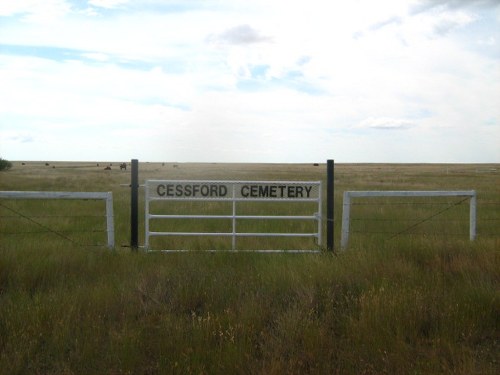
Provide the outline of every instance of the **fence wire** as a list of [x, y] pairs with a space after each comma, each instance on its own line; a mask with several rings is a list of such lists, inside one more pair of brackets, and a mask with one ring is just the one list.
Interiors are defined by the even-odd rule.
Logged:
[[[468, 217], [462, 220], [452, 218], [448, 219], [439, 217], [459, 206], [470, 198], [467, 197], [455, 202], [426, 202], [413, 200], [409, 202], [367, 202], [351, 202], [351, 205], [359, 207], [366, 206], [376, 207], [389, 206], [395, 206], [394, 210], [399, 210], [398, 206], [412, 206], [416, 207], [423, 206], [445, 207], [420, 218], [389, 218], [377, 217], [380, 213], [367, 214], [359, 211], [364, 216], [358, 217], [351, 217], [350, 221], [354, 223], [375, 223], [373, 229], [363, 228], [361, 229], [351, 228], [350, 232], [360, 235], [377, 235], [388, 236], [384, 241], [389, 241], [401, 236], [426, 236], [428, 235], [440, 237], [458, 237], [466, 235], [466, 232], [448, 231], [440, 232], [436, 230], [432, 231], [427, 227], [418, 232], [425, 224], [444, 223], [459, 225], [469, 223]], [[491, 208], [495, 206], [500, 206], [500, 202], [496, 201], [480, 201], [477, 205], [478, 209], [476, 238], [500, 238], [500, 216], [497, 217], [500, 211], [491, 212]], [[405, 224], [404, 228], [396, 231], [384, 229], [376, 229], [376, 222], [379, 222], [385, 226], [390, 223], [395, 223]], [[481, 211], [481, 207], [487, 209], [489, 217], [484, 217], [485, 213]], [[382, 215], [388, 215], [387, 211]], [[498, 222], [498, 226], [494, 225]]]
[[444, 209], [439, 211], [434, 214], [433, 214], [406, 228], [390, 237], [388, 240], [390, 240], [417, 227], [426, 222], [439, 215], [440, 215], [456, 206], [457, 206], [466, 201], [470, 198], [466, 197], [454, 204], [449, 206]]
[[[431, 206], [439, 207], [444, 205], [447, 206], [422, 218], [390, 218], [376, 217], [377, 214], [369, 215], [365, 214], [360, 217], [352, 217], [350, 221], [358, 223], [367, 222], [381, 223], [385, 226], [392, 222], [406, 224], [403, 229], [396, 231], [372, 229], [360, 229], [352, 228], [351, 233], [367, 236], [374, 235], [387, 236], [386, 241], [402, 236], [421, 236], [454, 237], [465, 236], [465, 232], [450, 231], [440, 232], [430, 230], [426, 228], [415, 233], [415, 230], [424, 226], [424, 224], [434, 223], [467, 224], [469, 220], [443, 219], [439, 217], [454, 208], [463, 204], [468, 198], [453, 202], [425, 202], [421, 201], [401, 202], [352, 202], [352, 206], [396, 206], [394, 209], [398, 210], [397, 206]], [[108, 231], [98, 228], [92, 228], [83, 230], [73, 229], [64, 230], [56, 229], [49, 223], [45, 222], [54, 219], [80, 219], [105, 218], [105, 215], [84, 214], [80, 215], [69, 214], [65, 215], [27, 214], [0, 202], [0, 206], [9, 212], [8, 214], [0, 215], [0, 219], [12, 220], [18, 218], [25, 220], [33, 224], [39, 230], [0, 230], [0, 236], [12, 236], [17, 237], [27, 235], [52, 234], [76, 246], [89, 247], [98, 247], [105, 246], [105, 243], [83, 244], [70, 237], [71, 234], [94, 233], [104, 233]], [[477, 215], [477, 238], [500, 238], [500, 211], [495, 207], [500, 205], [500, 201], [479, 201]], [[325, 225], [329, 219], [322, 216], [321, 220]], [[487, 214], [481, 208], [487, 209]], [[333, 219], [339, 223], [342, 221]]]
[[0, 231], [0, 235], [13, 236], [17, 236], [47, 234], [47, 233], [52, 234], [76, 246], [83, 247], [99, 247], [107, 245], [102, 243], [90, 244], [82, 244], [69, 237], [68, 234], [77, 233], [106, 233], [107, 230], [98, 229], [76, 230], [75, 229], [69, 230], [57, 230], [46, 224], [42, 223], [38, 220], [34, 219], [49, 219], [56, 218], [54, 219], [67, 218], [100, 218], [107, 217], [104, 215], [41, 215], [25, 214], [0, 202], [0, 206], [14, 214], [15, 215], [0, 215], [0, 218], [12, 219], [21, 218], [33, 224], [41, 230], [9, 231]]

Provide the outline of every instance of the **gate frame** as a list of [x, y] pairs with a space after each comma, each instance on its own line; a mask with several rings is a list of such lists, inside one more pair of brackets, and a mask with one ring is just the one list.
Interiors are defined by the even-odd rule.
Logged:
[[[227, 251], [282, 252], [318, 252], [321, 250], [236, 250], [236, 237], [316, 237], [318, 246], [321, 246], [322, 240], [322, 181], [267, 181], [213, 180], [145, 180], [145, 243], [144, 248], [148, 251], [154, 251], [149, 249], [149, 239], [153, 236], [232, 236], [232, 249]], [[171, 198], [151, 198], [149, 192], [150, 183], [194, 183], [217, 184], [225, 184], [232, 185], [233, 190], [230, 198], [191, 198], [187, 197]], [[318, 190], [318, 198], [239, 198], [235, 196], [234, 187], [239, 184], [285, 184], [296, 185], [301, 184], [316, 185]], [[232, 215], [166, 215], [150, 214], [150, 202], [155, 201], [209, 201], [232, 202]], [[149, 223], [151, 219], [176, 219], [174, 218], [195, 219], [232, 219], [232, 232], [151, 232], [149, 228]], [[236, 232], [236, 221], [237, 219], [305, 220], [316, 220], [318, 224], [318, 230], [314, 233], [288, 233]], [[236, 215], [236, 206], [237, 202], [309, 202], [318, 204], [318, 211], [311, 215]], [[185, 251], [187, 250], [161, 250], [167, 252], [172, 252]]]

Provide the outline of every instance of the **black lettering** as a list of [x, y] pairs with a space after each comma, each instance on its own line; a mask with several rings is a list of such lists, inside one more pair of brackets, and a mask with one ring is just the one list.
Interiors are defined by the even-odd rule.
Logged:
[[270, 186], [270, 194], [269, 196], [273, 198], [276, 198], [277, 196], [277, 186]]
[[303, 198], [304, 196], [303, 192], [304, 188], [303, 186], [297, 186], [296, 189], [296, 197], [299, 198]]
[[310, 197], [310, 193], [312, 189], [312, 186], [307, 187], [306, 185], [305, 187], [304, 187], [306, 191], [307, 197], [308, 198]]
[[159, 195], [161, 197], [165, 195], [165, 185], [161, 184], [160, 183], [157, 187], [156, 192], [157, 190], [158, 197]]
[[222, 197], [227, 195], [227, 187], [224, 185], [219, 185], [219, 195], [217, 196]]
[[[228, 194], [228, 186], [221, 184], [174, 184], [164, 184], [160, 183], [155, 187], [156, 193], [159, 197], [213, 197], [226, 197]], [[255, 197], [259, 196], [258, 185], [246, 185], [241, 187], [241, 195], [244, 197]]]
[[176, 185], [176, 192], [175, 196], [180, 197], [183, 195], [183, 186], [181, 185]]
[[200, 191], [201, 189], [201, 192], [202, 196], [206, 197], [207, 196], [210, 194], [210, 187], [207, 185], [202, 185]]
[[269, 195], [269, 186], [265, 185], [260, 185], [259, 188], [259, 197], [268, 197]]
[[247, 197], [249, 196], [249, 186], [245, 185], [241, 187], [241, 191], [240, 192], [242, 196], [246, 198]]
[[295, 188], [297, 187], [293, 186], [288, 186], [287, 193], [287, 197], [290, 198], [296, 198], [295, 192], [296, 194]]
[[250, 188], [250, 193], [251, 197], [256, 198], [254, 197], [259, 197], [258, 192], [258, 186], [256, 185], [252, 185]]
[[200, 185], [194, 185], [192, 186], [193, 190], [192, 188], [193, 192], [193, 197], [196, 197], [197, 194], [200, 190]]
[[218, 186], [216, 185], [210, 185], [210, 196], [213, 197], [215, 196], [216, 198], [218, 195], [218, 188], [217, 190]]
[[174, 186], [175, 185], [170, 184], [166, 185], [166, 196], [172, 197], [173, 195], [174, 197]]
[[282, 197], [280, 198], [284, 197], [284, 191], [286, 187], [286, 185], [280, 185], [276, 187], [279, 189], [280, 189], [280, 193], [279, 197]]

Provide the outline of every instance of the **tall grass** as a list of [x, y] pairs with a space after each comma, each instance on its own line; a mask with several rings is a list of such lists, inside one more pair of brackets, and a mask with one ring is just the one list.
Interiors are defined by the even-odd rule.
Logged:
[[[0, 248], [0, 373], [5, 374], [220, 374], [429, 374], [496, 374], [500, 372], [500, 258], [498, 238], [484, 238], [472, 243], [463, 238], [447, 237], [405, 236], [389, 241], [354, 240], [345, 253], [302, 254], [202, 253], [187, 254], [133, 253], [126, 249], [83, 248], [50, 236], [41, 241], [34, 238], [20, 241], [2, 237]], [[114, 190], [118, 243], [127, 241], [128, 192], [117, 186], [126, 175], [115, 172], [106, 183], [95, 177], [95, 186], [85, 181], [86, 190]], [[499, 195], [489, 176], [483, 182], [461, 175], [462, 183], [490, 195], [490, 200], [499, 200]], [[415, 182], [403, 181], [402, 185], [421, 184], [432, 189], [437, 185], [423, 167], [405, 170]], [[352, 184], [347, 179], [355, 179], [357, 165], [337, 173], [339, 189], [361, 190], [365, 186]], [[376, 181], [397, 178], [386, 170], [363, 166], [367, 184], [377, 186]], [[48, 190], [69, 190], [68, 185], [54, 186], [52, 182], [59, 172], [56, 167], [47, 178], [37, 176], [37, 185]], [[2, 190], [25, 179], [14, 167], [0, 182]], [[81, 186], [85, 177], [67, 173], [70, 186]], [[249, 165], [249, 173], [265, 176], [268, 171]], [[283, 179], [296, 178], [293, 166], [288, 166]], [[320, 173], [298, 165], [296, 173]], [[145, 166], [145, 174], [160, 175], [152, 166]], [[235, 168], [234, 175], [249, 177]], [[209, 164], [212, 173], [222, 173]], [[443, 186], [455, 185], [444, 179]]]

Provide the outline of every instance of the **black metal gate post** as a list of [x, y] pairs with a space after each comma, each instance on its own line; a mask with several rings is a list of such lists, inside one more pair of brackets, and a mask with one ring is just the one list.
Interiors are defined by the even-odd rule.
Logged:
[[131, 221], [130, 219], [131, 227], [131, 236], [130, 245], [133, 251], [138, 251], [138, 190], [139, 186], [138, 181], [138, 159], [132, 159], [131, 162]]
[[327, 251], [334, 251], [334, 160], [329, 159], [327, 162], [327, 219], [326, 223], [327, 231]]

